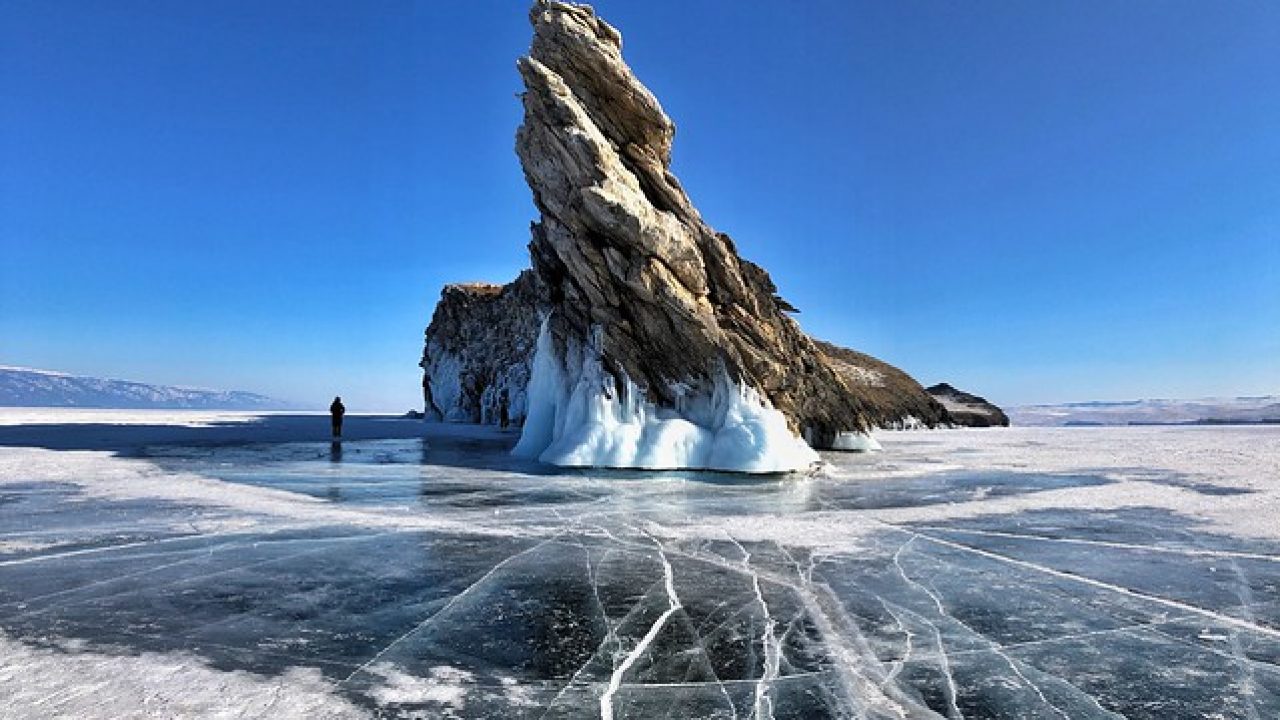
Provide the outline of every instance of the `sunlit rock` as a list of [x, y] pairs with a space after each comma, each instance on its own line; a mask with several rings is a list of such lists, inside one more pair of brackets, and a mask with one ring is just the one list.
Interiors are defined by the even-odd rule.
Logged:
[[[675, 126], [622, 59], [620, 34], [586, 6], [539, 1], [529, 13], [535, 34], [528, 54], [516, 63], [524, 83], [524, 117], [515, 146], [541, 218], [532, 225], [532, 272], [513, 286], [450, 286], [433, 318], [423, 362], [428, 412], [444, 420], [494, 422], [494, 398], [506, 392], [512, 416], [526, 419], [518, 453], [557, 464], [632, 467], [694, 467], [763, 472], [806, 469], [817, 457], [812, 448], [863, 450], [875, 448], [867, 432], [874, 427], [945, 423], [947, 412], [903, 372], [872, 358], [810, 339], [764, 269], [740, 257], [732, 240], [705, 223], [669, 167]], [[512, 302], [532, 302], [536, 309], [511, 310]]]

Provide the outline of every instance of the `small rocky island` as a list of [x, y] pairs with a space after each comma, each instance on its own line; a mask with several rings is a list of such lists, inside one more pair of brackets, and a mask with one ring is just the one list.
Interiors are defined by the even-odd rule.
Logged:
[[539, 1], [530, 12], [534, 38], [528, 55], [517, 62], [524, 84], [524, 118], [515, 147], [541, 218], [532, 224], [531, 267], [508, 285], [460, 284], [446, 286], [426, 334], [423, 385], [427, 416], [444, 421], [495, 423], [504, 415], [523, 429], [515, 452], [559, 465], [652, 468], [702, 468], [750, 472], [778, 472], [804, 469], [818, 458], [812, 449], [873, 450], [872, 427], [932, 427], [956, 423], [946, 406], [904, 372], [875, 358], [812, 338], [802, 330], [766, 270], [738, 255], [733, 239], [707, 225], [670, 169], [674, 124], [623, 60], [621, 35], [586, 6]]
[[928, 388], [927, 392], [945, 407], [951, 420], [952, 424], [970, 427], [990, 427], [999, 426], [1006, 427], [1010, 425], [1010, 420], [1003, 410], [981, 397], [960, 390], [946, 383], [941, 383]]

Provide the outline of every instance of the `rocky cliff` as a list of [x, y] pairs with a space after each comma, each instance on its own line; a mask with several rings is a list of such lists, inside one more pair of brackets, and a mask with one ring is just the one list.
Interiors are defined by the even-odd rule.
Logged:
[[[800, 329], [766, 270], [740, 257], [732, 240], [704, 222], [670, 168], [674, 124], [622, 59], [620, 34], [585, 6], [538, 1], [530, 13], [534, 34], [529, 54], [517, 62], [524, 85], [524, 117], [515, 146], [541, 218], [531, 226], [532, 291], [493, 287], [448, 288], [430, 328], [424, 362], [428, 407], [448, 419], [486, 420], [493, 402], [483, 398], [498, 386], [514, 389], [522, 378], [530, 378], [524, 398], [527, 420], [517, 451], [555, 463], [647, 467], [710, 467], [767, 471], [800, 469], [816, 458], [809, 447], [863, 448], [868, 428], [906, 421], [929, 425], [944, 421], [947, 413], [902, 372], [864, 355], [814, 341]], [[530, 337], [533, 314], [526, 311], [510, 320], [509, 303], [535, 296], [540, 318], [533, 361], [518, 354]], [[475, 343], [499, 343], [497, 353], [468, 348]], [[453, 367], [465, 368], [453, 382]], [[463, 324], [466, 312], [479, 318]]]
[[945, 407], [908, 374], [897, 367], [864, 353], [815, 339], [814, 342], [837, 373], [868, 407], [871, 419], [876, 426], [908, 429], [939, 426], [952, 422]]
[[526, 390], [530, 377], [532, 358], [539, 327], [536, 276], [530, 271], [525, 271], [514, 281], [504, 286], [485, 283], [452, 284], [445, 286], [425, 335], [424, 355], [422, 359], [425, 412], [428, 418], [445, 421], [497, 424], [501, 399], [506, 398], [510, 420], [517, 425], [523, 422], [527, 406]]
[[971, 427], [982, 427], [1009, 426], [1010, 421], [1007, 415], [1000, 408], [981, 397], [960, 390], [946, 383], [941, 383], [928, 388], [927, 392], [945, 407], [952, 424]]

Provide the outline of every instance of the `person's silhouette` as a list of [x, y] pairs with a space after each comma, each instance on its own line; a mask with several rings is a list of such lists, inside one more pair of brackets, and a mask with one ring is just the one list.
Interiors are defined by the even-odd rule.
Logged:
[[343, 419], [345, 412], [345, 408], [339, 396], [335, 396], [334, 400], [330, 407], [332, 427], [332, 434], [334, 438], [340, 438], [342, 429]]

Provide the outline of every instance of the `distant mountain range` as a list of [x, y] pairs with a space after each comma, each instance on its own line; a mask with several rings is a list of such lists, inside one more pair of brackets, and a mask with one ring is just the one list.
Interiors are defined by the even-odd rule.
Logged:
[[1127, 401], [1102, 401], [1013, 407], [1007, 410], [1014, 425], [1029, 426], [1052, 426], [1204, 424], [1280, 424], [1280, 396], [1247, 396], [1231, 398], [1210, 398], [1186, 400], [1166, 399], [1154, 399]]
[[78, 376], [52, 371], [6, 366], [0, 366], [0, 406], [19, 407], [80, 407], [84, 408], [261, 410], [291, 408], [293, 404], [255, 393], [158, 385], [129, 381]]

